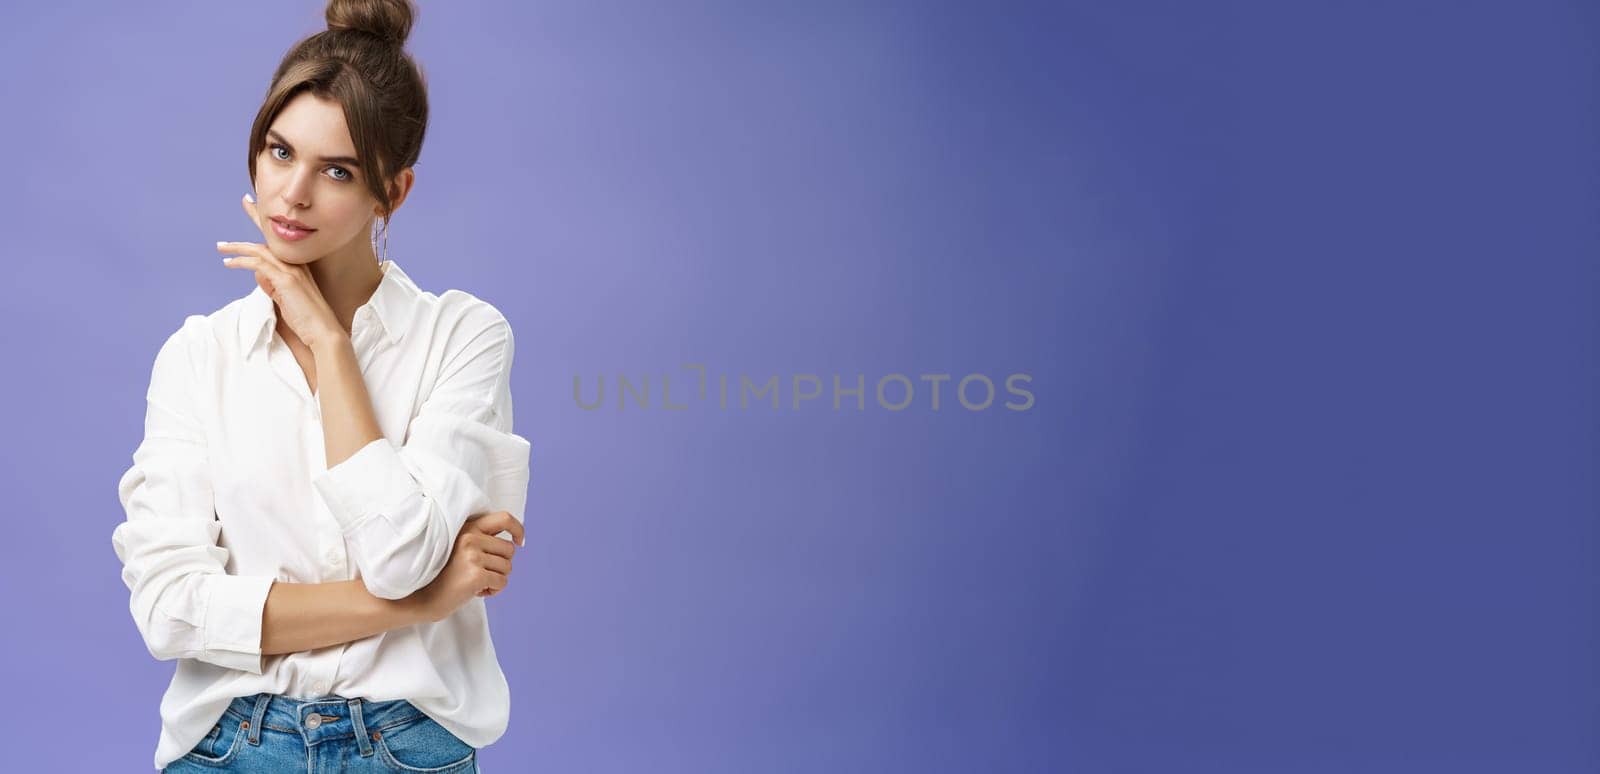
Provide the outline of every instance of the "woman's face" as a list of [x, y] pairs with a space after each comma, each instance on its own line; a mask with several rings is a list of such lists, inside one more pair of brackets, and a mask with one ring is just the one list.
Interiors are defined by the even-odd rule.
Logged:
[[[270, 250], [286, 263], [305, 264], [334, 253], [363, 247], [370, 253], [370, 227], [380, 208], [367, 186], [365, 171], [360, 168], [340, 104], [303, 91], [290, 100], [279, 112], [267, 130], [264, 146], [256, 160], [256, 213]], [[313, 230], [302, 238], [290, 239], [276, 229], [273, 218], [296, 220]]]

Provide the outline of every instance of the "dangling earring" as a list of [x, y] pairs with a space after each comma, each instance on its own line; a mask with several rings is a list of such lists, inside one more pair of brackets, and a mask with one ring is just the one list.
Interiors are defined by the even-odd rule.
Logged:
[[377, 222], [375, 221], [371, 238], [374, 251], [378, 256], [379, 263], [382, 263], [386, 258], [387, 228], [387, 218], [382, 218], [382, 248], [379, 247], [378, 228]]

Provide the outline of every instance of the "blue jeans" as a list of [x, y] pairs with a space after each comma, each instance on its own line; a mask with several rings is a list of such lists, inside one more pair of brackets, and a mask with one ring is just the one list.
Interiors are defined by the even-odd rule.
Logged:
[[193, 749], [161, 770], [166, 773], [225, 771], [258, 774], [301, 771], [311, 774], [334, 772], [426, 772], [430, 774], [466, 774], [479, 771], [475, 750], [404, 699], [378, 702], [330, 695], [315, 699], [297, 699], [279, 694], [262, 693], [234, 699], [207, 735]]

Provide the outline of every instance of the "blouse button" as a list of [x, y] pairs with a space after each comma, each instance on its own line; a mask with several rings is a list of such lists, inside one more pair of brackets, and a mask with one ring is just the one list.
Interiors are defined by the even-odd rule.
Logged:
[[326, 561], [331, 565], [337, 565], [340, 560], [340, 555], [337, 549], [331, 548], [326, 551], [325, 556]]

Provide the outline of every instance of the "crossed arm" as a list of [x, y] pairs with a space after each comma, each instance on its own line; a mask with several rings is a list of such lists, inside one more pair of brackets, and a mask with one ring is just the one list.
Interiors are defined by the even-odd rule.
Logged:
[[453, 332], [465, 338], [441, 367], [435, 387], [408, 428], [406, 444], [397, 446], [380, 432], [349, 338], [332, 340], [315, 351], [329, 470], [313, 479], [314, 488], [341, 526], [360, 580], [296, 584], [264, 576], [234, 576], [224, 572], [228, 551], [216, 544], [220, 525], [213, 512], [203, 432], [188, 408], [194, 405], [193, 386], [204, 381], [205, 317], [193, 316], [164, 344], [152, 373], [145, 437], [118, 489], [129, 519], [118, 526], [113, 539], [131, 595], [130, 608], [151, 653], [159, 659], [192, 658], [259, 674], [262, 656], [314, 649], [429, 620], [429, 608], [415, 596], [444, 570], [462, 526], [472, 515], [506, 509], [520, 522], [526, 494], [529, 445], [510, 431], [508, 375], [512, 350], [509, 326], [497, 313], [474, 318]]
[[260, 647], [262, 656], [305, 651], [357, 640], [393, 629], [431, 620], [415, 595], [401, 600], [382, 599], [370, 593], [360, 579], [320, 583], [291, 583], [274, 580], [263, 609]]
[[[427, 620], [415, 593], [397, 600], [375, 596], [361, 579], [321, 583], [300, 583], [274, 582], [263, 606], [261, 633], [261, 654], [268, 655], [305, 651], [358, 639]], [[312, 352], [317, 366], [318, 392], [322, 410], [326, 458], [330, 467], [344, 461], [372, 441], [384, 440], [348, 334], [321, 340]]]

